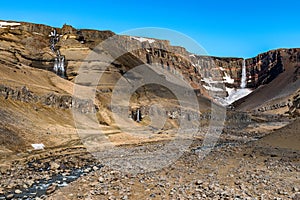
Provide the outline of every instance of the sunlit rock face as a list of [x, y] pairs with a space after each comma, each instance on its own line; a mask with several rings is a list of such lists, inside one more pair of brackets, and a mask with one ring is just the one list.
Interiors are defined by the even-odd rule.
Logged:
[[[31, 67], [52, 71], [57, 68], [61, 67], [66, 78], [72, 81], [77, 75], [77, 71], [84, 61], [87, 55], [91, 52], [97, 52], [95, 48], [100, 43], [113, 36], [115, 37], [115, 47], [121, 49], [136, 49], [130, 52], [132, 59], [121, 59], [113, 64], [119, 68], [121, 74], [134, 67], [137, 63], [154, 64], [158, 65], [168, 73], [174, 74], [188, 82], [195, 90], [200, 95], [216, 100], [225, 105], [229, 105], [236, 100], [248, 94], [254, 89], [262, 85], [270, 82], [285, 70], [285, 60], [296, 62], [299, 58], [299, 49], [279, 49], [260, 54], [256, 57], [244, 60], [243, 58], [225, 58], [203, 55], [195, 55], [187, 51], [185, 48], [171, 45], [169, 41], [156, 39], [121, 35], [117, 35], [110, 31], [102, 31], [81, 29], [77, 29], [69, 25], [64, 25], [61, 29], [39, 24], [12, 22], [6, 22], [2, 21], [0, 31], [0, 56], [1, 62], [10, 65], [21, 63]], [[54, 30], [61, 35], [60, 40], [57, 45], [64, 60], [59, 62], [56, 54], [49, 47], [49, 34]], [[243, 66], [245, 65], [244, 82], [241, 86], [243, 74]], [[130, 62], [135, 59], [140, 62]]]
[[250, 58], [246, 60], [247, 75], [248, 82], [247, 80], [247, 86], [252, 88], [256, 88], [263, 84], [267, 84], [270, 82], [285, 70], [285, 65], [288, 63], [295, 63], [297, 64], [300, 60], [300, 49], [276, 49], [278, 50], [273, 50], [260, 54], [254, 58]]

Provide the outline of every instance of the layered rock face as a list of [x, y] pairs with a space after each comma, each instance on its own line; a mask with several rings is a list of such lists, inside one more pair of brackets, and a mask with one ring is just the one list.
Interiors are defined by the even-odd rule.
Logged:
[[227, 96], [226, 87], [239, 88], [241, 82], [241, 78], [243, 59], [239, 58], [222, 58], [203, 55], [200, 56], [192, 54], [182, 47], [170, 45], [169, 41], [149, 38], [143, 38], [127, 36], [114, 36], [118, 39], [115, 40], [118, 48], [127, 49], [134, 49], [131, 53], [144, 63], [158, 66], [167, 73], [171, 73], [187, 81], [196, 91], [205, 96], [216, 96], [223, 97]]
[[98, 107], [91, 101], [78, 99], [70, 95], [59, 95], [54, 93], [50, 93], [43, 96], [40, 96], [32, 92], [25, 86], [18, 88], [14, 89], [0, 84], [0, 96], [2, 96], [6, 99], [11, 99], [21, 101], [27, 103], [41, 103], [42, 105], [49, 106], [62, 109], [75, 109], [80, 112], [83, 113], [95, 113], [98, 109]]
[[247, 83], [248, 87], [256, 88], [256, 90], [248, 96], [235, 102], [233, 106], [239, 109], [246, 110], [255, 110], [259, 112], [281, 113], [282, 114], [288, 112], [291, 99], [299, 93], [300, 81], [299, 76], [300, 78], [300, 49], [280, 49], [274, 50], [259, 55], [255, 58], [246, 60], [247, 72]]
[[[68, 80], [72, 80], [76, 77], [78, 69], [85, 62], [89, 62], [84, 59], [92, 52], [101, 53], [111, 53], [96, 48], [100, 43], [113, 36], [115, 44], [115, 48], [121, 49], [126, 52], [127, 49], [135, 49], [129, 54], [133, 55], [133, 58], [125, 58], [120, 62], [113, 63], [118, 69], [120, 74], [138, 64], [156, 64], [168, 73], [172, 73], [188, 82], [200, 94], [208, 97], [212, 96], [225, 97], [228, 95], [226, 88], [240, 88], [241, 82], [243, 58], [223, 58], [207, 56], [201, 56], [192, 54], [184, 48], [176, 46], [172, 46], [169, 41], [149, 38], [116, 35], [110, 31], [101, 31], [81, 29], [76, 29], [69, 25], [65, 25], [61, 28], [54, 28], [40, 24], [20, 23], [20, 26], [6, 27], [0, 29], [0, 62], [8, 66], [22, 65], [22, 64], [33, 67], [52, 71], [54, 63], [55, 55], [49, 48], [49, 33], [54, 29], [62, 36], [58, 44], [60, 52], [66, 57], [66, 75]], [[251, 88], [256, 88], [262, 85], [270, 82], [285, 70], [285, 66], [287, 62], [296, 62], [300, 59], [299, 49], [280, 49], [263, 53], [254, 58], [246, 59], [246, 87]], [[133, 59], [139, 60], [139, 62], [131, 63]]]
[[258, 87], [259, 85], [266, 84], [273, 80], [277, 75], [283, 72], [284, 68], [280, 51], [276, 50], [275, 51], [271, 51], [261, 54], [254, 58], [248, 59], [246, 60], [247, 78], [247, 86], [250, 87]]
[[[75, 50], [82, 48], [84, 53], [85, 48], [90, 49], [95, 47], [100, 42], [115, 34], [110, 31], [82, 30], [77, 30], [70, 26], [66, 25], [61, 28], [55, 28], [40, 24], [35, 24], [22, 22], [20, 25], [11, 27], [9, 26], [0, 28], [0, 50], [1, 52], [0, 57], [1, 63], [9, 66], [13, 66], [17, 64], [22, 64], [33, 67], [52, 71], [54, 63], [55, 54], [50, 50], [49, 35], [51, 31], [55, 30], [62, 35], [61, 39], [58, 45], [62, 50], [63, 54], [65, 49], [69, 49], [69, 51], [75, 51], [69, 48], [75, 48]], [[69, 61], [73, 60], [70, 56]], [[82, 44], [83, 40], [86, 44]], [[83, 57], [79, 56], [80, 60]]]
[[247, 86], [251, 88], [256, 88], [261, 85], [267, 84], [277, 77], [281, 73], [285, 70], [285, 66], [290, 63], [294, 63], [297, 65], [298, 62], [300, 62], [300, 49], [277, 49], [279, 50], [274, 50], [264, 53], [260, 54], [256, 57], [252, 58], [246, 60], [247, 76]]
[[[110, 37], [115, 36], [116, 47], [124, 50], [129, 49], [136, 49], [131, 53], [138, 59], [145, 63], [152, 64], [157, 64], [167, 71], [183, 78], [190, 83], [190, 85], [201, 93], [205, 93], [205, 89], [202, 86], [205, 82], [202, 77], [213, 77], [213, 80], [222, 82], [224, 77], [228, 76], [235, 80], [234, 83], [227, 83], [238, 88], [241, 73], [242, 59], [230, 58], [221, 58], [205, 56], [199, 56], [189, 53], [185, 48], [171, 45], [169, 41], [154, 39], [149, 39], [127, 36], [118, 36], [109, 31], [79, 30], [65, 24], [62, 28], [54, 28], [40, 24], [22, 23], [14, 28], [8, 27], [0, 30], [0, 40], [6, 42], [2, 43], [3, 59], [1, 56], [1, 61], [6, 64], [13, 64], [23, 63], [30, 66], [51, 71], [53, 67], [55, 55], [49, 48], [49, 33], [54, 29], [62, 36], [58, 45], [62, 54], [66, 56], [66, 64], [67, 76], [71, 80], [76, 75], [76, 71], [80, 65], [84, 62], [85, 57], [100, 43]], [[224, 89], [223, 83], [218, 83], [219, 87]]]

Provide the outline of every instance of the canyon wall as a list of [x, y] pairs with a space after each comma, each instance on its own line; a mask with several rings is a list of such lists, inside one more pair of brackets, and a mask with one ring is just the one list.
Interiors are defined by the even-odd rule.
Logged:
[[[116, 35], [110, 31], [102, 31], [82, 29], [76, 29], [69, 25], [65, 25], [61, 28], [54, 28], [49, 26], [22, 22], [19, 26], [0, 28], [0, 62], [9, 66], [20, 65], [24, 64], [33, 67], [51, 71], [53, 67], [55, 55], [49, 48], [49, 34], [54, 29], [62, 36], [58, 44], [62, 54], [66, 56], [66, 74], [68, 79], [71, 80], [75, 77], [78, 69], [84, 61], [85, 57], [92, 51], [97, 51], [97, 45], [108, 38], [115, 36], [115, 47], [121, 49], [136, 49], [131, 54], [142, 63], [157, 64], [168, 73], [172, 73], [188, 81], [193, 88], [203, 95], [214, 94], [223, 97], [227, 96], [226, 87], [233, 88], [240, 88], [241, 80], [243, 58], [224, 58], [202, 55], [195, 55], [187, 51], [185, 48], [171, 45], [169, 41], [150, 38], [143, 38], [130, 36]], [[263, 53], [253, 58], [246, 59], [246, 63], [247, 83], [246, 87], [251, 88], [255, 88], [270, 82], [285, 70], [286, 63], [293, 61], [297, 62], [300, 58], [299, 49], [279, 49]], [[124, 59], [120, 66], [128, 64]]]

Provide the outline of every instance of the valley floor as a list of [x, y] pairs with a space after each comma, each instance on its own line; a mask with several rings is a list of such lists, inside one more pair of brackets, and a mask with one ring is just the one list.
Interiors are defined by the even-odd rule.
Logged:
[[[203, 143], [200, 138], [194, 140], [188, 151], [184, 152], [180, 158], [168, 166], [154, 172], [134, 173], [117, 170], [104, 161], [94, 159], [92, 155], [87, 152], [85, 148], [77, 144], [72, 147], [60, 148], [38, 152], [14, 162], [13, 167], [8, 169], [1, 168], [1, 178], [0, 199], [40, 199], [165, 199], [300, 199], [300, 163], [299, 134], [300, 120], [298, 119], [290, 124], [273, 132], [262, 138], [257, 136], [268, 132], [267, 129], [272, 129], [283, 125], [278, 123], [269, 127], [264, 124], [250, 126], [242, 131], [247, 131], [249, 137], [240, 137], [238, 131], [222, 134], [219, 140], [219, 144], [204, 158], [200, 160], [197, 148]], [[160, 147], [164, 142], [143, 144], [141, 150], [146, 156], [149, 151]], [[130, 146], [125, 148], [134, 148], [137, 146]]]

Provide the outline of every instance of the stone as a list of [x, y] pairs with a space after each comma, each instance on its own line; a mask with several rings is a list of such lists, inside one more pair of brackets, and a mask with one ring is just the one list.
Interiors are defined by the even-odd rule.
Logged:
[[34, 181], [32, 180], [27, 180], [26, 183], [28, 187], [31, 187], [34, 183]]
[[14, 196], [14, 194], [8, 194], [6, 197], [6, 199], [12, 199]]
[[197, 180], [195, 184], [198, 185], [202, 185], [203, 181], [199, 180]]
[[82, 171], [85, 173], [89, 173], [91, 170], [91, 168], [87, 168]]
[[293, 195], [292, 199], [295, 200], [300, 200], [300, 193], [297, 193]]
[[94, 187], [96, 187], [98, 184], [98, 182], [93, 182], [89, 184], [89, 186]]
[[21, 190], [17, 189], [15, 190], [15, 194], [21, 194], [23, 192]]
[[155, 198], [157, 196], [154, 194], [155, 193], [151, 194], [150, 195], [151, 198]]
[[101, 183], [105, 182], [104, 181], [104, 178], [103, 177], [99, 177], [98, 181]]
[[110, 200], [114, 200], [115, 198], [115, 196], [111, 195], [111, 197], [110, 195], [108, 199]]
[[51, 162], [50, 165], [50, 169], [52, 170], [56, 170], [61, 166], [59, 164], [55, 162]]
[[52, 193], [56, 190], [57, 186], [56, 184], [53, 184], [51, 185], [47, 188], [46, 193], [48, 195]]

